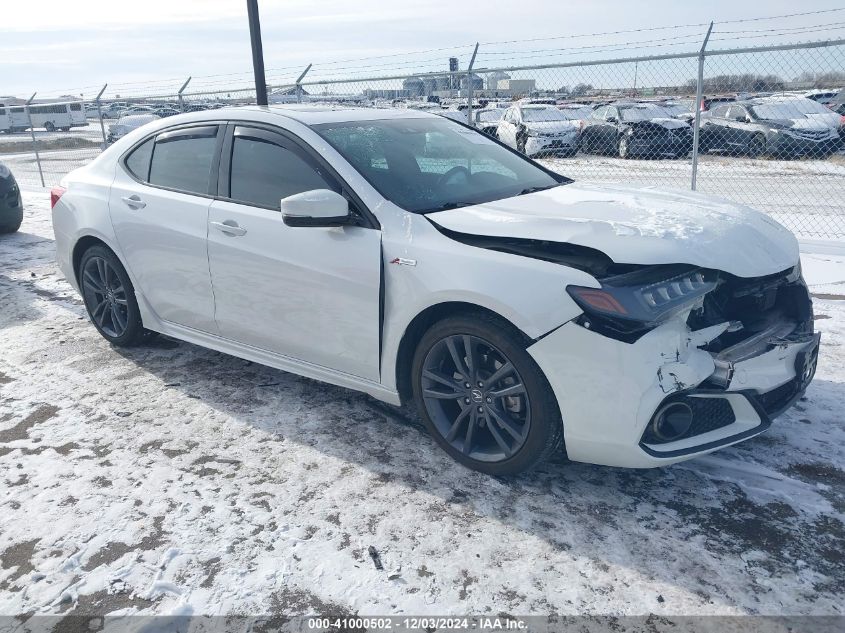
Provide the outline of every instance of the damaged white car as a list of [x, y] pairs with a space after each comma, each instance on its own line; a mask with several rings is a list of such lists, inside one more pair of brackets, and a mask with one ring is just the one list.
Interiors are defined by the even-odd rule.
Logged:
[[819, 341], [793, 235], [767, 216], [739, 205], [691, 193], [580, 184], [547, 170], [487, 136], [457, 123], [420, 111], [300, 107], [246, 108], [174, 116], [125, 135], [92, 163], [68, 175], [51, 195], [59, 265], [84, 298], [93, 325], [114, 345], [137, 345], [150, 330], [277, 368], [357, 390], [396, 405], [413, 402], [435, 440], [460, 463], [491, 474], [514, 474], [562, 450], [573, 460], [627, 467], [653, 467], [684, 460], [755, 436], [804, 393], [815, 372]]

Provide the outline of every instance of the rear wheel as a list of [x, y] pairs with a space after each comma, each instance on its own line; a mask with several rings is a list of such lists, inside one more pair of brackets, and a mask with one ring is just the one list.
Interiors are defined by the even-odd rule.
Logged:
[[766, 145], [766, 140], [764, 135], [760, 134], [757, 134], [750, 139], [748, 146], [748, 155], [754, 158], [761, 157], [765, 153]]
[[53, 122], [49, 121], [47, 121], [44, 126], [44, 127], [47, 132], [53, 132], [57, 129]]
[[111, 343], [120, 347], [132, 346], [140, 343], [146, 332], [142, 324], [140, 313], [132, 284], [124, 268], [114, 253], [102, 246], [93, 246], [84, 253], [80, 263], [79, 280], [86, 309], [93, 323], [102, 336]]
[[460, 463], [473, 469], [493, 475], [515, 474], [533, 467], [561, 446], [562, 426], [557, 402], [545, 376], [526, 350], [522, 336], [508, 324], [487, 314], [478, 313], [447, 318], [431, 327], [421, 340], [415, 354], [412, 370], [414, 395], [417, 406], [429, 431], [441, 447]]

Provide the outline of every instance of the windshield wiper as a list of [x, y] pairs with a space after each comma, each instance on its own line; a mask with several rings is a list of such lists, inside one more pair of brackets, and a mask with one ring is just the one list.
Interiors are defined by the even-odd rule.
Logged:
[[474, 202], [448, 202], [436, 207], [419, 211], [419, 213], [429, 213], [448, 210], [479, 204]]
[[517, 194], [519, 196], [537, 192], [545, 190], [559, 186], [562, 183], [556, 183], [552, 185], [532, 187], [524, 189]]

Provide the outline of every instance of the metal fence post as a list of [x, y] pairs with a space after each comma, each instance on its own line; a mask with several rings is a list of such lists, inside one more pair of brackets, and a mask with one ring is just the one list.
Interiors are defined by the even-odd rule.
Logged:
[[46, 187], [45, 182], [36, 138], [35, 136], [33, 124], [30, 111], [30, 105], [34, 99], [37, 93], [36, 91], [26, 102], [25, 106], [29, 127], [31, 134], [32, 143], [40, 177], [41, 187]]
[[107, 139], [104, 127], [103, 118], [101, 108], [101, 98], [106, 89], [108, 84], [104, 84], [103, 88], [101, 90], [96, 97], [95, 100], [97, 106], [97, 110], [101, 132], [104, 144], [107, 143]]
[[180, 112], [184, 112], [183, 92], [186, 88], [190, 82], [192, 78], [190, 75], [179, 90], [177, 94], [180, 108]]
[[691, 190], [695, 191], [697, 187], [697, 174], [699, 154], [700, 128], [701, 110], [702, 106], [705, 56], [705, 50], [711, 34], [713, 26], [713, 22], [711, 21], [700, 50], [698, 58], [698, 68], [695, 109], [694, 130], [692, 156]]
[[472, 120], [472, 98], [474, 92], [472, 82], [472, 72], [479, 45], [480, 44], [476, 43], [467, 71], [467, 124], [471, 126], [473, 125]]
[[295, 83], [295, 87], [297, 103], [301, 103], [302, 97], [302, 92], [301, 83], [304, 78], [311, 68], [313, 64], [309, 63], [305, 69], [297, 79]]

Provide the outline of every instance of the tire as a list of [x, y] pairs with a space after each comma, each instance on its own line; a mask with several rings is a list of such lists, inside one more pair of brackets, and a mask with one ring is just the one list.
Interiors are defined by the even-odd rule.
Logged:
[[748, 143], [747, 150], [748, 155], [753, 158], [758, 158], [764, 155], [766, 147], [766, 140], [764, 135], [760, 134], [756, 134]]
[[93, 246], [83, 254], [79, 267], [79, 285], [82, 291], [83, 300], [90, 319], [101, 335], [112, 344], [118, 347], [131, 347], [139, 344], [147, 333], [143, 326], [133, 286], [122, 264], [112, 251], [103, 246]]
[[526, 154], [526, 136], [522, 133], [518, 131], [516, 139], [517, 150], [524, 155]]
[[11, 224], [0, 225], [0, 234], [8, 234], [17, 232], [19, 230], [22, 223], [22, 218]]
[[47, 121], [44, 126], [45, 130], [48, 132], [53, 132], [56, 130], [56, 126], [51, 121]]
[[630, 150], [628, 144], [628, 140], [626, 135], [622, 134], [619, 138], [617, 144], [617, 153], [620, 158], [625, 159], [630, 158]]
[[[557, 401], [545, 376], [526, 350], [524, 336], [503, 320], [486, 313], [478, 312], [447, 318], [433, 325], [424, 335], [417, 346], [412, 365], [413, 394], [417, 408], [428, 430], [440, 446], [458, 462], [472, 469], [491, 475], [510, 475], [529, 470], [560, 449], [562, 442], [562, 424]], [[466, 340], [473, 350], [474, 370], [470, 370], [467, 363]], [[457, 362], [461, 363], [461, 371], [457, 371]]]
[[63, 127], [62, 126], [61, 131], [65, 132], [69, 132], [71, 128], [69, 127]]

